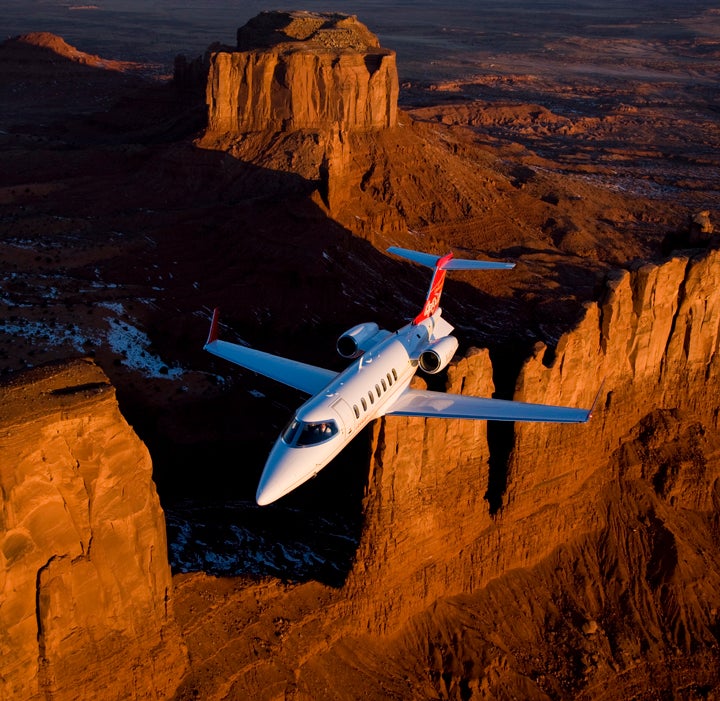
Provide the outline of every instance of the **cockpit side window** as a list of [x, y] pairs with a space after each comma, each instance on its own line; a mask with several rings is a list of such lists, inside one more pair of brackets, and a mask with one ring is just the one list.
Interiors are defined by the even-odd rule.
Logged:
[[304, 422], [294, 419], [283, 434], [283, 441], [290, 446], [305, 447], [318, 444], [330, 439], [338, 433], [338, 428], [336, 422], [331, 419], [321, 422]]
[[285, 443], [289, 445], [293, 445], [301, 426], [300, 422], [295, 419], [293, 419], [283, 433], [282, 438]]

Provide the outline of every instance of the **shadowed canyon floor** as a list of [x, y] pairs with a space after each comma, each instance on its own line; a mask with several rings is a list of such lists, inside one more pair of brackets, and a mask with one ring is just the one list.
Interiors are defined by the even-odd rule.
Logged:
[[[607, 698], [715, 698], [718, 686], [718, 463], [715, 356], [713, 281], [717, 273], [712, 226], [720, 210], [717, 101], [720, 13], [690, 4], [679, 17], [653, 7], [651, 22], [616, 19], [598, 44], [573, 23], [558, 33], [549, 14], [523, 56], [512, 33], [485, 49], [459, 52], [455, 29], [448, 59], [421, 73], [410, 30], [399, 32], [400, 111], [396, 128], [347, 136], [336, 153], [343, 175], [325, 192], [315, 144], [303, 135], [226, 141], [204, 133], [204, 116], [194, 97], [153, 76], [170, 72], [138, 63], [88, 56], [48, 34], [0, 45], [0, 244], [2, 251], [0, 362], [4, 374], [68, 356], [92, 355], [116, 388], [122, 411], [149, 447], [168, 524], [175, 577], [175, 609], [193, 666], [176, 698]], [[228, 338], [337, 369], [333, 343], [341, 331], [368, 317], [392, 329], [416, 311], [428, 282], [423, 272], [386, 258], [381, 250], [392, 244], [519, 261], [515, 272], [454, 276], [443, 299], [446, 315], [460, 330], [461, 346], [489, 347], [449, 375], [460, 390], [511, 396], [515, 388], [532, 401], [584, 402], [607, 376], [598, 425], [588, 433], [518, 431], [494, 436], [484, 428], [389, 422], [374, 427], [349, 453], [282, 505], [261, 511], [250, 503], [267, 448], [301, 399], [292, 393], [213, 361], [201, 352], [210, 307], [221, 305]], [[487, 482], [494, 460], [499, 464], [495, 488]], [[450, 471], [440, 457], [443, 452], [455, 456]]]

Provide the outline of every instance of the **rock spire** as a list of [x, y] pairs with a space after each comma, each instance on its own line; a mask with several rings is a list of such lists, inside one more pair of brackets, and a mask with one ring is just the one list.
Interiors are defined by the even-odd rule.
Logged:
[[109, 698], [155, 699], [171, 697], [187, 665], [185, 648], [173, 616], [171, 571], [168, 564], [164, 517], [152, 479], [149, 452], [121, 415], [112, 386], [100, 368], [88, 361], [79, 360], [33, 369], [0, 388], [0, 653], [0, 699], [86, 699]]

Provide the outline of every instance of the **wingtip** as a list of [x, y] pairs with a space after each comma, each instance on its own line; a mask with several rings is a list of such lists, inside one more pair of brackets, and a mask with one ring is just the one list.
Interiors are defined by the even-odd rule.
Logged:
[[592, 405], [588, 413], [586, 421], [589, 421], [593, 416], [593, 414], [597, 405], [603, 389], [605, 383], [605, 379], [604, 377], [597, 392]]
[[210, 329], [207, 340], [204, 346], [207, 346], [218, 338], [219, 311], [219, 307], [215, 307], [213, 312]]

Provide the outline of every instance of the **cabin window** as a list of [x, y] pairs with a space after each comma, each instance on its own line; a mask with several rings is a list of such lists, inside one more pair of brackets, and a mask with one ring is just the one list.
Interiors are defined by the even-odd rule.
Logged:
[[370, 400], [371, 404], [374, 404], [374, 396], [372, 391], [371, 389], [368, 393], [368, 396]]
[[360, 417], [360, 413], [359, 409], [357, 405], [353, 405], [354, 415], [355, 413], [356, 418], [358, 418]]
[[393, 382], [393, 381], [392, 377], [390, 373], [387, 373], [387, 379], [390, 386], [392, 386]]
[[381, 395], [381, 390], [379, 385], [377, 383], [375, 386], [376, 393], [379, 398]]
[[383, 391], [387, 391], [387, 385], [385, 379], [381, 379], [381, 383]]
[[361, 398], [361, 404], [364, 411], [367, 411], [367, 403], [365, 399], [363, 398]]
[[398, 378], [398, 376], [396, 371], [393, 367], [392, 372], [393, 377], [396, 381]]

